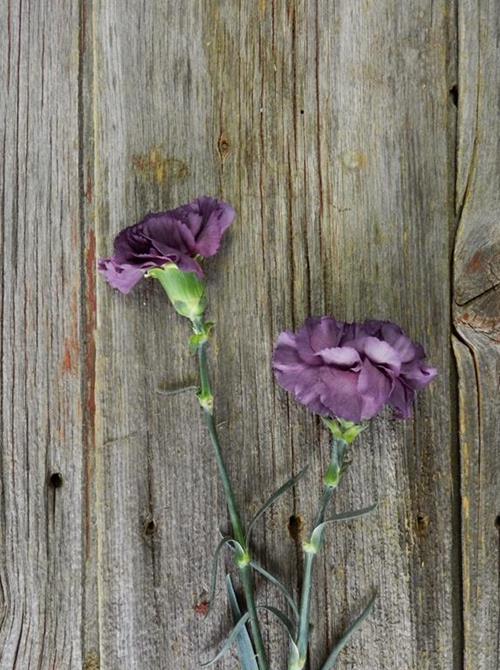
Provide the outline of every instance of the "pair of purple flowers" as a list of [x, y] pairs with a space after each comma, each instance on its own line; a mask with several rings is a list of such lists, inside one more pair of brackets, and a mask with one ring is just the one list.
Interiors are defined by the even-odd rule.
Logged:
[[[437, 370], [425, 364], [426, 355], [422, 346], [413, 342], [398, 325], [390, 322], [370, 320], [362, 323], [347, 323], [325, 316], [308, 319], [297, 332], [285, 331], [278, 338], [273, 357], [273, 366], [278, 383], [313, 412], [323, 416], [359, 423], [375, 416], [387, 405], [393, 408], [397, 417], [404, 418], [411, 416], [415, 393], [426, 386], [436, 377]], [[123, 230], [114, 241], [114, 256], [100, 261], [99, 269], [112, 286], [127, 294], [150, 270], [174, 264], [182, 271], [204, 277], [198, 260], [217, 254], [225, 230], [234, 222], [235, 212], [230, 205], [209, 197], [201, 197], [191, 203], [163, 213], [149, 214], [140, 222]]]
[[[200, 259], [217, 253], [225, 231], [234, 221], [235, 211], [227, 204], [205, 196], [168, 212], [149, 215], [139, 223], [122, 231], [115, 240], [114, 256], [100, 261], [99, 268], [110, 284], [126, 294], [146, 275], [158, 279], [177, 312], [190, 320], [193, 333], [189, 343], [198, 356], [200, 385], [197, 396], [203, 412], [225, 494], [231, 525], [231, 533], [222, 537], [215, 552], [211, 594], [214, 594], [218, 554], [226, 544], [232, 548], [245, 598], [246, 612], [242, 614], [235, 598], [231, 580], [228, 575], [228, 594], [236, 624], [220, 652], [204, 666], [216, 663], [237, 640], [242, 670], [270, 670], [258, 614], [260, 607], [272, 611], [286, 627], [290, 638], [288, 670], [303, 670], [307, 660], [310, 630], [311, 597], [315, 557], [322, 547], [326, 525], [334, 521], [360, 518], [373, 510], [375, 506], [331, 517], [326, 516], [328, 506], [349, 464], [346, 454], [350, 444], [364, 428], [361, 423], [375, 416], [388, 404], [401, 419], [410, 416], [416, 391], [426, 386], [437, 374], [435, 369], [426, 365], [424, 348], [411, 341], [399, 326], [385, 321], [366, 321], [362, 323], [344, 323], [329, 317], [308, 319], [297, 332], [285, 331], [278, 337], [273, 356], [273, 366], [277, 381], [301, 403], [322, 417], [331, 434], [331, 453], [318, 512], [308, 540], [303, 542], [304, 558], [303, 580], [299, 607], [285, 586], [258, 563], [252, 553], [249, 537], [254, 524], [270, 506], [303, 476], [305, 469], [274, 492], [246, 527], [235, 499], [229, 475], [225, 466], [213, 411], [213, 397], [207, 360], [207, 346], [213, 324], [205, 321], [206, 296]], [[276, 608], [256, 603], [251, 570], [256, 570], [280, 588], [294, 614], [294, 622]], [[331, 670], [343, 646], [372, 610], [373, 598], [331, 651], [321, 670]]]

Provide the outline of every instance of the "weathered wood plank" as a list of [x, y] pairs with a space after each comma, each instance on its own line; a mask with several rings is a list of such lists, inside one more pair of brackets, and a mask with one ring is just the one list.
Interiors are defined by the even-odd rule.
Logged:
[[2, 386], [1, 401], [0, 542], [0, 667], [7, 669], [57, 668], [63, 670], [83, 667], [81, 651], [84, 501], [82, 483], [84, 478], [82, 380], [86, 367], [83, 345], [85, 321], [81, 315], [82, 266], [80, 234], [78, 88], [79, 56], [79, 14], [75, 2], [2, 2], [0, 8], [0, 121], [2, 149], [0, 163], [0, 246], [2, 262], [1, 333]]
[[[206, 653], [207, 642], [217, 645], [223, 634], [218, 614], [206, 624], [196, 612], [196, 605], [207, 596], [210, 572], [210, 555], [218, 541], [217, 524], [225, 519], [223, 503], [216, 481], [216, 473], [193, 393], [165, 396], [161, 389], [191, 384], [196, 381], [195, 363], [187, 350], [187, 325], [174, 317], [158, 287], [146, 283], [128, 298], [115, 295], [102, 280], [97, 285], [98, 316], [96, 386], [98, 419], [96, 476], [98, 483], [97, 516], [100, 560], [99, 591], [101, 666], [107, 668], [194, 668]], [[147, 210], [159, 210], [190, 199], [194, 193], [219, 191], [216, 146], [211, 126], [219, 118], [209, 81], [204, 50], [211, 37], [200, 38], [199, 26], [203, 24], [202, 3], [186, 3], [182, 12], [178, 3], [153, 3], [121, 2], [97, 2], [94, 9], [95, 155], [94, 201], [99, 255], [109, 252], [113, 235], [125, 225], [138, 220]]]
[[[316, 25], [319, 137], [316, 159], [320, 174], [307, 170], [307, 182], [319, 182], [316, 198], [306, 195], [308, 203], [319, 203], [317, 236], [321, 241], [320, 254], [309, 258], [309, 266], [316, 275], [310, 284], [320, 289], [309, 307], [301, 294], [294, 296], [295, 316], [326, 310], [346, 318], [380, 317], [393, 318], [424, 342], [441, 374], [439, 383], [420, 399], [415, 421], [403, 425], [380, 419], [361, 441], [340, 507], [362, 505], [379, 498], [378, 518], [336, 530], [332, 551], [319, 578], [330, 587], [316, 599], [316, 613], [329, 612], [328, 625], [319, 630], [319, 641], [330, 642], [348, 620], [347, 616], [376, 586], [381, 596], [375, 612], [345, 653], [338, 667], [451, 668], [455, 664], [452, 631], [459, 615], [452, 598], [452, 469], [450, 461], [450, 396], [448, 229], [452, 221], [449, 204], [450, 164], [447, 142], [448, 110], [448, 20], [445, 3], [324, 3], [319, 3]], [[303, 221], [299, 217], [294, 226], [295, 237], [304, 240]], [[314, 655], [314, 668], [325, 654], [320, 643]], [[306, 240], [296, 256], [296, 266], [307, 253]], [[302, 500], [309, 499], [304, 486]]]
[[500, 15], [498, 3], [492, 1], [463, 2], [459, 6], [459, 97], [457, 211], [459, 219], [454, 258], [454, 321], [456, 330], [455, 347], [459, 378], [462, 514], [464, 630], [464, 669], [469, 670], [500, 668], [500, 651], [498, 633], [500, 621], [498, 586], [499, 569], [500, 431], [499, 413], [500, 325], [500, 161], [499, 142], [500, 132], [499, 75], [500, 47]]
[[[453, 219], [448, 70], [450, 19], [446, 2], [348, 2], [238, 3], [166, 3], [100, 2], [95, 3], [95, 210], [99, 253], [109, 252], [112, 235], [149, 209], [168, 208], [203, 192], [221, 195], [233, 203], [240, 215], [221, 256], [210, 264], [211, 314], [217, 322], [215, 345], [217, 404], [229, 464], [241, 500], [254, 509], [275, 483], [311, 461], [311, 479], [272, 513], [255, 537], [263, 562], [278, 566], [284, 579], [299, 585], [296, 566], [300, 554], [285, 531], [291, 513], [312, 517], [311, 488], [326, 457], [325, 438], [318, 425], [274, 386], [269, 364], [272, 343], [280, 330], [297, 324], [310, 313], [333, 312], [340, 318], [387, 317], [401, 322], [426, 345], [441, 373], [439, 382], [420, 400], [415, 421], [402, 425], [382, 418], [360, 444], [339, 508], [380, 499], [380, 515], [360, 526], [339, 528], [317, 577], [327, 586], [315, 598], [314, 615], [324, 621], [315, 628], [313, 666], [317, 665], [352, 610], [377, 587], [381, 595], [375, 613], [340, 661], [339, 668], [448, 669], [460, 661], [452, 640], [461, 618], [453, 597], [453, 504], [450, 363], [450, 308], [449, 233]], [[101, 664], [108, 668], [194, 668], [205, 644], [216, 641], [222, 624], [203, 625], [192, 610], [207, 584], [209, 549], [215, 545], [217, 524], [225, 517], [223, 501], [194, 400], [188, 396], [163, 397], [156, 389], [194, 381], [195, 369], [181, 340], [187, 329], [168, 310], [160, 290], [147, 284], [125, 300], [101, 283], [98, 287], [97, 397], [99, 422], [97, 475], [100, 560]], [[267, 627], [275, 655], [286, 651], [283, 634]], [[263, 599], [271, 595], [260, 585]]]

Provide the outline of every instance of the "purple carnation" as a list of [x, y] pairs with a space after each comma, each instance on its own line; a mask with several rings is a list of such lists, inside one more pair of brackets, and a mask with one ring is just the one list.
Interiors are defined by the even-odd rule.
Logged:
[[398, 417], [407, 418], [411, 416], [415, 392], [427, 386], [437, 375], [437, 370], [425, 364], [426, 355], [422, 346], [411, 341], [400, 327], [388, 321], [367, 321], [363, 323], [345, 323], [326, 317], [308, 319], [297, 333], [286, 331], [280, 334], [273, 354], [273, 367], [278, 383], [312, 411], [324, 416], [352, 421], [356, 423], [372, 418], [387, 404], [393, 407]]
[[123, 293], [127, 293], [141, 280], [148, 269], [163, 266], [168, 263], [174, 263], [183, 271], [196, 273], [200, 277], [204, 276], [196, 257], [210, 257], [217, 253], [224, 232], [234, 221], [235, 211], [229, 204], [204, 196], [190, 203], [166, 212], [148, 214], [142, 221], [121, 231], [115, 239], [113, 257], [99, 260], [99, 269], [111, 286], [118, 289]]

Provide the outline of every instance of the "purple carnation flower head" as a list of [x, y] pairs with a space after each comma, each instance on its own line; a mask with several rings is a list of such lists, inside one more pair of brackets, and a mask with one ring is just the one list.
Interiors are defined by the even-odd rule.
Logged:
[[203, 278], [203, 272], [197, 257], [209, 257], [215, 255], [219, 249], [223, 234], [234, 221], [235, 211], [229, 204], [204, 195], [190, 203], [166, 212], [148, 214], [142, 221], [121, 231], [115, 239], [113, 257], [99, 260], [99, 270], [111, 286], [126, 294], [142, 279], [148, 270], [173, 263], [183, 271], [196, 273], [198, 277]]
[[398, 418], [407, 418], [411, 416], [415, 393], [429, 384], [437, 376], [437, 370], [425, 364], [426, 355], [422, 346], [413, 342], [398, 325], [385, 321], [367, 321], [363, 323], [345, 323], [326, 316], [318, 318], [309, 318], [297, 332], [284, 331], [278, 338], [273, 357], [273, 367], [278, 384], [294, 395], [297, 401], [306, 406], [313, 412], [325, 417], [336, 418], [359, 423], [375, 416], [388, 404], [393, 408]]

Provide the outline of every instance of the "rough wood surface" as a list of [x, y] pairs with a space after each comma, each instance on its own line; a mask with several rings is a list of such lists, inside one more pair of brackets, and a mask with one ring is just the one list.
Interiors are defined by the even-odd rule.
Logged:
[[460, 453], [461, 459], [464, 637], [464, 670], [487, 670], [500, 667], [500, 605], [499, 601], [500, 533], [500, 293], [500, 110], [498, 93], [500, 89], [500, 13], [496, 1], [463, 3], [459, 13], [459, 74], [459, 128], [457, 152], [457, 207], [458, 225], [454, 261], [454, 320], [456, 336], [454, 342], [459, 378]]
[[[203, 193], [224, 197], [239, 214], [219, 256], [208, 263], [211, 318], [217, 323], [211, 356], [222, 442], [241, 505], [251, 514], [278, 484], [309, 462], [309, 478], [271, 510], [255, 532], [256, 553], [296, 591], [300, 588], [301, 551], [286, 528], [291, 516], [310, 521], [327, 456], [327, 437], [319, 424], [274, 384], [269, 362], [273, 343], [281, 329], [298, 326], [308, 314], [330, 313], [345, 319], [372, 317], [397, 320], [425, 345], [441, 376], [419, 399], [414, 420], [402, 424], [381, 416], [361, 438], [336, 507], [341, 510], [380, 501], [374, 517], [335, 528], [319, 565], [313, 611], [315, 621], [310, 670], [318, 668], [336, 637], [377, 588], [377, 608], [339, 660], [339, 670], [495, 670], [500, 667], [498, 643], [498, 452], [499, 231], [499, 8], [495, 0], [337, 1], [101, 0], [54, 3], [10, 0], [0, 8], [3, 154], [0, 163], [2, 233], [2, 445], [0, 483], [0, 668], [193, 670], [215, 650], [230, 624], [221, 579], [216, 610], [207, 621], [200, 616], [209, 586], [210, 557], [228, 517], [194, 394], [165, 392], [197, 383], [195, 364], [187, 348], [187, 325], [173, 315], [159, 287], [148, 281], [127, 297], [115, 293], [95, 274], [96, 257], [110, 253], [113, 235], [148, 212], [172, 207]], [[276, 670], [283, 667], [287, 644], [281, 629], [263, 618]], [[275, 601], [275, 591], [258, 581], [259, 601]], [[234, 656], [218, 666], [237, 668]], [[451, 348], [452, 329], [458, 374]]]
[[80, 238], [78, 41], [80, 16], [73, 2], [37, 3], [6, 2], [0, 4], [1, 67], [0, 126], [2, 146], [0, 164], [0, 214], [2, 225], [0, 244], [2, 261], [1, 340], [2, 373], [1, 406], [0, 539], [0, 668], [77, 668], [82, 666], [81, 630], [84, 593], [81, 586], [84, 578], [84, 431], [83, 404], [85, 368], [81, 306], [83, 247]]

